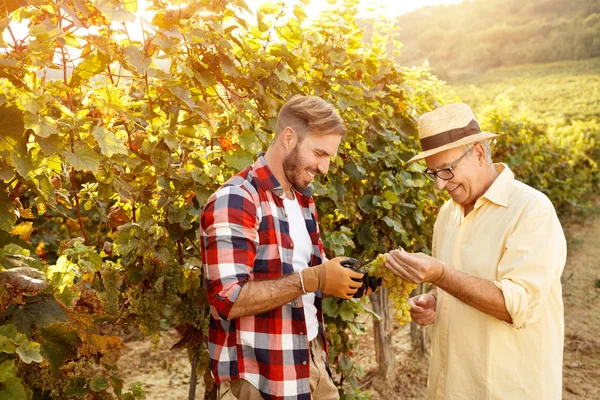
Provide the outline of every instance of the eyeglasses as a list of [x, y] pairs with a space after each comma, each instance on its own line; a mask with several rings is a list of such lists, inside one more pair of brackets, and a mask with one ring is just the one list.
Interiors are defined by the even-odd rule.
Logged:
[[451, 180], [455, 176], [453, 170], [467, 154], [471, 152], [474, 149], [472, 148], [467, 151], [458, 159], [454, 163], [448, 167], [437, 171], [432, 171], [428, 169], [423, 171], [423, 175], [427, 178], [432, 181], [436, 181], [436, 177], [445, 180]]

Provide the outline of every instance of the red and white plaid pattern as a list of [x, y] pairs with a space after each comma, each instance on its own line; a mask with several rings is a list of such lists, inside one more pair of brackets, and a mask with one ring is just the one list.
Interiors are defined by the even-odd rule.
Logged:
[[[269, 169], [262, 154], [256, 162], [229, 180], [210, 197], [203, 211], [200, 230], [203, 266], [208, 285], [208, 298], [211, 309], [209, 332], [209, 349], [212, 373], [217, 383], [240, 379], [245, 379], [257, 386], [265, 399], [281, 400], [296, 399], [310, 399], [310, 361], [304, 313], [301, 297], [272, 311], [257, 315], [243, 317], [228, 321], [227, 317], [243, 285], [250, 280], [274, 279], [293, 273], [292, 257], [293, 247], [283, 201], [284, 190]], [[324, 257], [317, 221], [317, 213], [310, 189], [297, 194], [313, 246], [312, 266], [321, 264]], [[320, 336], [326, 344], [321, 306], [322, 293], [317, 292], [315, 298]]]

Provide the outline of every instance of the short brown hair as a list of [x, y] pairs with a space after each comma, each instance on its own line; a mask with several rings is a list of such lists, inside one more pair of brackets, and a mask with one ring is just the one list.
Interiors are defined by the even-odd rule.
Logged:
[[301, 141], [309, 134], [323, 135], [332, 134], [344, 135], [346, 132], [346, 127], [343, 121], [333, 106], [321, 98], [314, 96], [307, 96], [295, 95], [283, 105], [278, 115], [275, 135], [278, 136], [285, 128], [290, 127], [295, 131]]

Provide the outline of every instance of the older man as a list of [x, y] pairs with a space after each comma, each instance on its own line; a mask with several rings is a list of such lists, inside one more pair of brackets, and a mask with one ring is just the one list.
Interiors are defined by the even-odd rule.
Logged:
[[414, 283], [432, 282], [432, 290], [427, 294], [410, 299], [412, 318], [421, 325], [433, 324], [431, 361], [428, 384], [428, 399], [517, 400], [541, 400], [560, 399], [562, 394], [562, 365], [564, 322], [560, 279], [566, 260], [566, 241], [553, 205], [545, 195], [517, 180], [507, 165], [492, 162], [488, 140], [496, 135], [481, 131], [470, 108], [464, 104], [451, 104], [425, 114], [419, 119], [419, 137], [423, 151], [409, 161], [425, 160], [427, 168], [423, 173], [451, 197], [441, 209], [434, 227], [433, 256], [396, 250], [389, 252], [387, 266], [397, 274]]

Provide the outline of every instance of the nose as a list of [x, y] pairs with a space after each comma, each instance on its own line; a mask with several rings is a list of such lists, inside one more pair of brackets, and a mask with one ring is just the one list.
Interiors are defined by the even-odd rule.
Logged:
[[436, 188], [439, 190], [443, 189], [448, 183], [448, 181], [440, 178], [436, 176]]
[[327, 174], [329, 167], [330, 163], [330, 159], [328, 158], [326, 158], [326, 159], [319, 162], [317, 166], [318, 171], [322, 174]]

